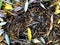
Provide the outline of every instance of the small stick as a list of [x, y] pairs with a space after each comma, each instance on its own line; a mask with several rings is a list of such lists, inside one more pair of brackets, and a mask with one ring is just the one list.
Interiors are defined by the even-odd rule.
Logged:
[[47, 37], [49, 35], [53, 27], [53, 14], [51, 17], [51, 22], [49, 32], [47, 33]]
[[51, 15], [51, 21], [49, 31], [48, 30], [47, 35], [48, 37], [53, 27], [53, 15]]

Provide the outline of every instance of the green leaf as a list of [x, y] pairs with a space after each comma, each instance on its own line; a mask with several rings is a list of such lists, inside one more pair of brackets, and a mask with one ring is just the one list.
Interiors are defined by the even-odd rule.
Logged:
[[2, 0], [0, 0], [0, 10], [2, 6]]

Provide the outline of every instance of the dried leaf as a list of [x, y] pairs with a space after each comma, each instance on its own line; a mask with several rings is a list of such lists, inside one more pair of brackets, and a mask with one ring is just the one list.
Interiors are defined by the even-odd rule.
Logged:
[[52, 30], [53, 26], [53, 15], [51, 15], [51, 20], [50, 29], [48, 30]]
[[51, 40], [50, 40], [46, 43], [49, 44], [53, 41]]

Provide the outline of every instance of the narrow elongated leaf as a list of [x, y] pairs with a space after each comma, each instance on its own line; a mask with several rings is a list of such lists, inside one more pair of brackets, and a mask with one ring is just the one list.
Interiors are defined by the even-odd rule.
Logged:
[[10, 45], [10, 42], [9, 37], [6, 33], [5, 35], [5, 39], [7, 44]]
[[45, 2], [50, 1], [52, 0], [43, 0]]
[[40, 2], [41, 7], [45, 9], [46, 9], [44, 5]]
[[31, 30], [28, 26], [27, 30], [28, 32], [28, 40], [31, 41], [32, 37]]
[[3, 34], [4, 30], [2, 29], [0, 29], [0, 36]]
[[40, 37], [41, 42], [45, 44], [45, 41], [43, 37]]
[[37, 39], [33, 39], [33, 41], [32, 39], [33, 43], [39, 43], [41, 42]]
[[15, 6], [14, 11], [18, 11], [22, 9], [22, 7], [18, 6], [20, 7], [16, 7]]
[[14, 1], [20, 2], [20, 0], [16, 0]]
[[7, 22], [1, 22], [0, 25], [1, 26], [5, 25]]
[[2, 5], [2, 0], [0, 0], [0, 10]]
[[25, 6], [24, 9], [25, 13], [28, 9], [28, 4], [29, 6], [28, 0], [26, 0]]

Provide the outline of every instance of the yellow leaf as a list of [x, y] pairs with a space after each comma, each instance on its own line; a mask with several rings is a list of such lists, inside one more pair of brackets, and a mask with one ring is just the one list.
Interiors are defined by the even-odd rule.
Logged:
[[59, 14], [60, 12], [60, 10], [58, 10], [53, 14]]
[[3, 9], [12, 10], [13, 10], [13, 8], [10, 4], [6, 3], [5, 4], [5, 8]]
[[28, 26], [27, 30], [28, 34], [28, 40], [31, 41], [32, 37], [31, 30]]
[[56, 7], [56, 12], [55, 10], [54, 14], [59, 14], [60, 13], [59, 6], [58, 4]]
[[58, 24], [60, 24], [60, 18], [58, 21]]

